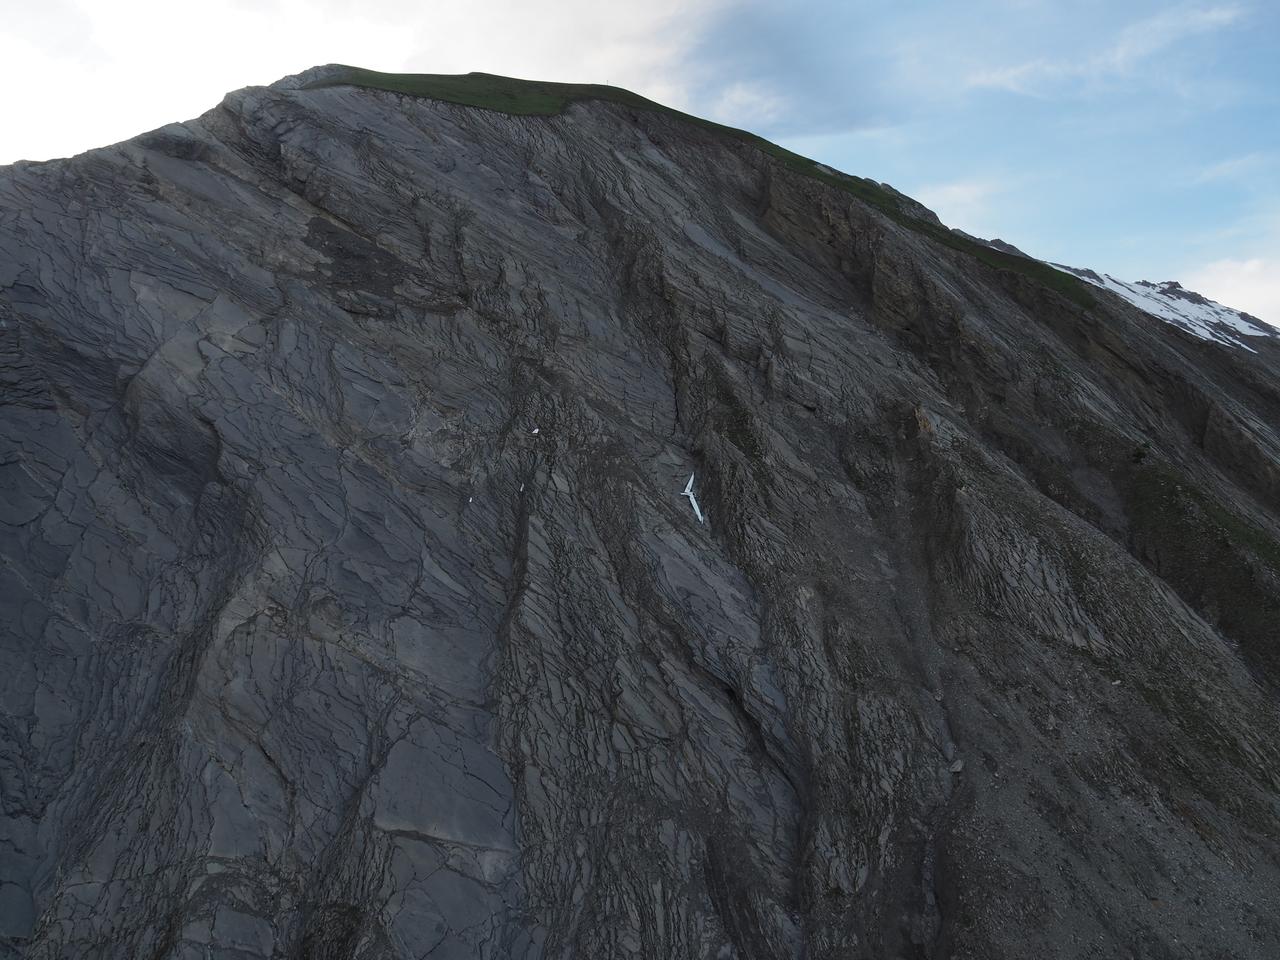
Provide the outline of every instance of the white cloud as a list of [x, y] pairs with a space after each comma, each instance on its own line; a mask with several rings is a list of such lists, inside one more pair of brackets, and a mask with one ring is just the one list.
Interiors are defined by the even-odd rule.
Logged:
[[944, 223], [976, 235], [983, 235], [990, 232], [994, 198], [1005, 191], [1005, 185], [992, 180], [970, 179], [923, 186], [909, 191], [911, 196], [935, 212]]
[[677, 106], [687, 101], [680, 65], [712, 15], [728, 0], [650, 0], [642, 5], [615, 0], [561, 0], [555, 3], [485, 0], [453, 4], [384, 0], [356, 3], [345, 0], [206, 0], [199, 5], [145, 0], [48, 0], [9, 11], [0, 23], [0, 83], [6, 91], [4, 124], [0, 126], [0, 163], [63, 156], [122, 139], [175, 120], [188, 119], [215, 105], [229, 89], [272, 81], [318, 63], [343, 62], [384, 70], [450, 73], [476, 70], [545, 79], [614, 83]]
[[766, 126], [781, 117], [785, 111], [786, 101], [762, 84], [739, 82], [730, 85], [720, 92], [710, 109], [711, 117], [720, 122], [743, 128]]
[[998, 89], [1021, 94], [1036, 94], [1046, 81], [1060, 79], [1075, 69], [1068, 64], [1040, 59], [1012, 66], [984, 69], [974, 73], [967, 78], [965, 85], [972, 88]]
[[1244, 179], [1269, 165], [1271, 158], [1266, 154], [1259, 151], [1223, 160], [1204, 168], [1195, 175], [1192, 181], [1196, 185], [1220, 181], [1228, 181]]
[[1261, 256], [1248, 259], [1224, 259], [1213, 262], [1190, 274], [1183, 285], [1223, 304], [1249, 313], [1271, 324], [1280, 326], [1280, 253], [1269, 256]]
[[1208, 7], [1178, 7], [1134, 23], [1122, 30], [1112, 45], [1099, 56], [1093, 65], [1093, 69], [1103, 72], [1122, 73], [1132, 69], [1141, 62], [1188, 37], [1217, 30], [1238, 22], [1245, 14], [1244, 8], [1235, 3]]
[[1011, 66], [979, 70], [968, 76], [966, 86], [973, 88], [999, 89], [1026, 95], [1046, 95], [1065, 83], [1094, 83], [1129, 75], [1156, 55], [1190, 37], [1218, 30], [1235, 24], [1245, 16], [1245, 9], [1237, 4], [1221, 4], [1212, 6], [1180, 6], [1133, 23], [1121, 30], [1106, 47], [1094, 55], [1077, 60], [1037, 59]]

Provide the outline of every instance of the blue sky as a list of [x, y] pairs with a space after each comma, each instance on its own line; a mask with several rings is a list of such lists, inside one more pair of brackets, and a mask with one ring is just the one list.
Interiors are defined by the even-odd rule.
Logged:
[[[794, 149], [842, 169], [889, 182], [935, 209], [947, 223], [987, 237], [999, 236], [1042, 258], [1101, 269], [1128, 279], [1178, 279], [1207, 286], [1280, 324], [1280, 3], [1042, 2], [1006, 0], [901, 4], [873, 1], [839, 5], [811, 2], [788, 7], [754, 2], [730, 11], [704, 37], [696, 56], [710, 88], [698, 102], [727, 121], [737, 119]], [[742, 86], [728, 99], [717, 85], [726, 74], [740, 77]]]
[[838, 168], [887, 182], [927, 203], [950, 225], [1014, 243], [1033, 255], [1135, 279], [1173, 279], [1280, 325], [1280, 0], [1201, 0], [1163, 4], [1146, 0], [897, 0], [645, 0], [472, 0], [467, 4], [406, 0], [205, 0], [197, 6], [156, 0], [45, 0], [10, 11], [0, 23], [0, 81], [6, 90], [6, 122], [0, 129], [0, 163], [70, 154], [205, 111], [228, 89], [270, 81], [318, 62], [349, 62], [379, 69], [450, 73], [477, 70], [548, 79], [613, 82], [684, 109], [753, 130]]

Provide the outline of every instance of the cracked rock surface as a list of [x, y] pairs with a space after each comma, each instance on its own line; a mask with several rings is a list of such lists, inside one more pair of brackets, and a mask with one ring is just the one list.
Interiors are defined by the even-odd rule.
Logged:
[[[519, 117], [366, 89], [239, 90], [201, 118], [68, 160], [0, 169], [0, 958], [1066, 958], [1272, 958], [1280, 954], [1280, 390], [1280, 349], [1260, 339], [1255, 353], [1198, 340], [1099, 290], [1090, 307], [942, 245], [743, 143], [663, 114], [583, 101], [556, 116]], [[690, 472], [705, 524], [682, 495]]]

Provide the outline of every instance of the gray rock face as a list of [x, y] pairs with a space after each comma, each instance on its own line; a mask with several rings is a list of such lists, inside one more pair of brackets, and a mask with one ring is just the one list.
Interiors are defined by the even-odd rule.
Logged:
[[[279, 88], [240, 90], [202, 118], [70, 160], [0, 170], [0, 956], [35, 958], [860, 958], [1273, 957], [1280, 954], [1280, 647], [1280, 398], [1274, 337], [1246, 351], [1196, 339], [1109, 296], [1085, 306], [1018, 272], [995, 269], [741, 143], [662, 114], [585, 101], [556, 116], [517, 117], [372, 90]], [[705, 524], [681, 495], [691, 472]]]

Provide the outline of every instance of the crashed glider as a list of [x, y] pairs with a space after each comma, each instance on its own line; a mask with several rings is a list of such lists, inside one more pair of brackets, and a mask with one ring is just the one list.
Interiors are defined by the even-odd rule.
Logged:
[[703, 514], [693, 492], [694, 478], [695, 475], [691, 473], [687, 484], [681, 495], [688, 498], [695, 514], [700, 523], [704, 522]]

